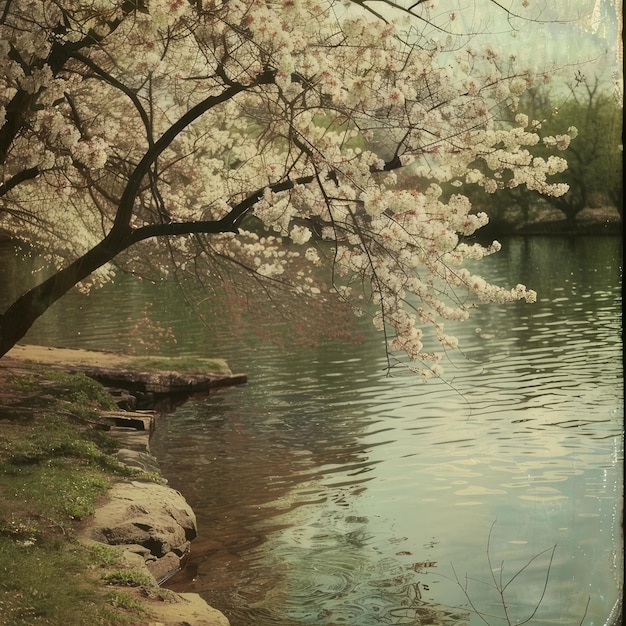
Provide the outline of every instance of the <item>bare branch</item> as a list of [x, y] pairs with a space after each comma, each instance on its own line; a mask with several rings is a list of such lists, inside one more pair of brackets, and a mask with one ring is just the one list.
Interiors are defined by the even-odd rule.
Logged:
[[37, 177], [40, 173], [40, 169], [37, 167], [31, 167], [33, 168], [28, 168], [14, 175], [10, 178], [0, 185], [0, 197], [6, 195], [9, 191], [17, 186], [21, 183], [27, 180], [31, 180]]

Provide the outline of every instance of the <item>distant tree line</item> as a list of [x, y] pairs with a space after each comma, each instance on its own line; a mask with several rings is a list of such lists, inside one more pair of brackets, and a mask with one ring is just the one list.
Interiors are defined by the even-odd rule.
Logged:
[[[550, 177], [568, 185], [570, 189], [563, 195], [546, 196], [528, 188], [512, 185], [506, 174], [498, 180], [497, 193], [470, 182], [442, 185], [445, 198], [460, 192], [470, 199], [474, 210], [487, 212], [491, 230], [517, 230], [543, 218], [552, 209], [560, 210], [567, 230], [576, 229], [578, 215], [585, 209], [598, 210], [615, 209], [623, 218], [623, 181], [622, 177], [623, 139], [623, 100], [612, 87], [596, 78], [590, 80], [579, 74], [567, 93], [555, 93], [549, 85], [537, 85], [525, 91], [520, 98], [519, 105], [514, 111], [504, 108], [498, 112], [503, 126], [513, 123], [520, 115], [528, 117], [527, 132], [539, 132], [551, 138], [552, 143], [539, 142], [527, 148], [534, 157], [547, 160], [559, 137], [569, 144], [562, 154], [568, 164], [567, 170]], [[423, 189], [429, 184], [428, 179], [410, 172], [398, 174], [398, 186], [403, 189]], [[471, 168], [483, 170], [485, 164], [473, 163]]]
[[[575, 227], [577, 218], [583, 209], [598, 209], [615, 208], [623, 217], [622, 140], [623, 101], [596, 78], [591, 81], [580, 74], [568, 95], [556, 95], [546, 86], [531, 87], [521, 98], [518, 110], [528, 115], [531, 129], [540, 125], [542, 133], [556, 137], [574, 127], [579, 131], [563, 154], [568, 163], [568, 169], [557, 177], [569, 185], [569, 191], [560, 197], [545, 197], [523, 188], [504, 189], [495, 196], [490, 197], [481, 189], [465, 192], [472, 198], [473, 204], [488, 213], [493, 224], [513, 221], [521, 228], [548, 208], [559, 209], [570, 228]], [[550, 147], [540, 143], [530, 149], [535, 156], [547, 158]], [[517, 217], [512, 219], [513, 211]]]

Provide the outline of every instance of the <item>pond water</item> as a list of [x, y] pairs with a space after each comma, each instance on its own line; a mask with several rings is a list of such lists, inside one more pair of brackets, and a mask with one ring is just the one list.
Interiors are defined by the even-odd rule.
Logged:
[[[160, 419], [152, 446], [171, 485], [183, 493], [197, 514], [199, 529], [187, 569], [168, 583], [173, 589], [197, 592], [228, 616], [232, 626], [479, 624], [533, 623], [596, 626], [617, 624], [623, 577], [622, 543], [623, 391], [621, 323], [621, 237], [505, 239], [503, 251], [480, 263], [481, 271], [489, 280], [511, 286], [521, 281], [539, 292], [536, 305], [483, 306], [465, 325], [447, 325], [460, 337], [462, 351], [451, 352], [445, 360], [446, 380], [423, 384], [404, 372], [387, 376], [381, 335], [363, 323], [364, 342], [354, 346], [329, 341], [313, 348], [273, 346], [246, 332], [233, 333], [228, 316], [209, 333], [186, 310], [174, 285], [152, 285], [127, 278], [86, 298], [74, 293], [53, 307], [26, 337], [32, 343], [114, 349], [127, 345], [131, 326], [145, 315], [145, 301], [153, 302], [150, 313], [159, 325], [171, 326], [178, 340], [171, 353], [226, 357], [234, 370], [248, 373], [249, 384], [192, 399]], [[6, 298], [13, 276], [6, 261], [0, 279]]]

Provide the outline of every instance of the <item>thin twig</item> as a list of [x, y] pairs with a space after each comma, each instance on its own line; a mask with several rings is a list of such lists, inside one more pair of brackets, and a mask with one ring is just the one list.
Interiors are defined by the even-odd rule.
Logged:
[[584, 613], [579, 624], [579, 626], [582, 626], [587, 613], [591, 598], [588, 596], [586, 605]]
[[483, 622], [489, 626], [489, 622], [484, 618], [482, 613], [477, 609], [467, 591], [467, 585], [462, 585], [459, 579], [453, 564], [451, 564], [452, 570], [457, 583], [463, 592], [467, 600], [473, 611]]
[[[557, 545], [556, 547], [556, 543], [552, 548], [543, 589], [541, 595], [537, 604], [534, 610], [529, 617], [525, 620], [519, 623], [520, 625], [529, 622], [534, 616], [537, 612], [544, 598], [547, 589], [548, 581], [554, 556]], [[526, 567], [536, 558], [534, 556]], [[541, 555], [549, 550], [544, 550]]]

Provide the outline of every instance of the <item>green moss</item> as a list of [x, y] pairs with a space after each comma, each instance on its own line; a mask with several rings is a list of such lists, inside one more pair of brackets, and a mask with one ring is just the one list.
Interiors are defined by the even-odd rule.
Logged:
[[86, 547], [86, 555], [91, 563], [95, 566], [103, 568], [108, 567], [110, 568], [119, 566], [123, 560], [121, 549], [117, 547], [113, 547], [98, 543], [94, 543]]
[[38, 392], [35, 398], [40, 405], [50, 405], [51, 400], [61, 401], [66, 406], [74, 405], [72, 409], [87, 408], [94, 410], [114, 410], [116, 406], [112, 399], [103, 387], [92, 379], [81, 373], [69, 373], [52, 369], [42, 369], [30, 375], [22, 375], [11, 380], [13, 388], [26, 393]]
[[41, 426], [24, 431], [19, 437], [0, 440], [0, 473], [13, 474], [12, 466], [52, 464], [56, 460], [61, 460], [74, 466], [81, 465], [120, 475], [129, 476], [134, 473], [109, 454], [118, 446], [111, 438], [104, 436], [102, 432], [94, 429], [77, 429], [70, 415], [61, 415], [47, 411], [40, 415]]
[[175, 371], [181, 373], [211, 374], [228, 375], [232, 373], [225, 360], [221, 359], [211, 359], [188, 357], [177, 357], [173, 358], [161, 357], [152, 357], [148, 358], [139, 358], [133, 359], [132, 366], [136, 368], [151, 370]]
[[90, 574], [83, 548], [67, 541], [39, 539], [33, 540], [16, 540], [12, 537], [0, 536], [0, 624], [31, 626], [55, 624], [90, 624], [113, 625], [128, 623], [138, 623], [137, 617], [143, 616], [145, 612], [142, 607], [129, 602], [108, 605], [96, 577]]
[[30, 507], [34, 514], [45, 516], [52, 523], [63, 529], [72, 520], [79, 520], [93, 514], [98, 497], [105, 494], [110, 484], [109, 477], [101, 471], [85, 465], [80, 467], [61, 459], [44, 464], [27, 466], [5, 474], [4, 485], [10, 488], [16, 497], [26, 502], [36, 502], [36, 507]]
[[[105, 423], [99, 419], [99, 411], [115, 406], [101, 386], [81, 374], [71, 375], [30, 365], [30, 371], [18, 377], [0, 377], [0, 395], [3, 399], [2, 424], [0, 431], [0, 624], [33, 626], [54, 624], [137, 625], [146, 623], [144, 606], [130, 594], [105, 588], [102, 577], [109, 571], [120, 572], [121, 559], [118, 550], [104, 546], [82, 546], [75, 541], [77, 521], [93, 513], [99, 499], [120, 475], [135, 475], [134, 471], [121, 464], [109, 454], [118, 446], [101, 429]], [[154, 581], [140, 573], [134, 580], [140, 585], [154, 585]], [[129, 583], [134, 578], [129, 574], [126, 579]]]
[[147, 612], [141, 602], [134, 596], [125, 592], [116, 590], [111, 590], [106, 593], [105, 596], [106, 601], [115, 608], [121, 608], [134, 611], [139, 614], [147, 615]]
[[137, 570], [131, 569], [121, 569], [105, 574], [102, 579], [108, 584], [119, 586], [151, 588], [155, 586], [154, 580], [149, 576]]

